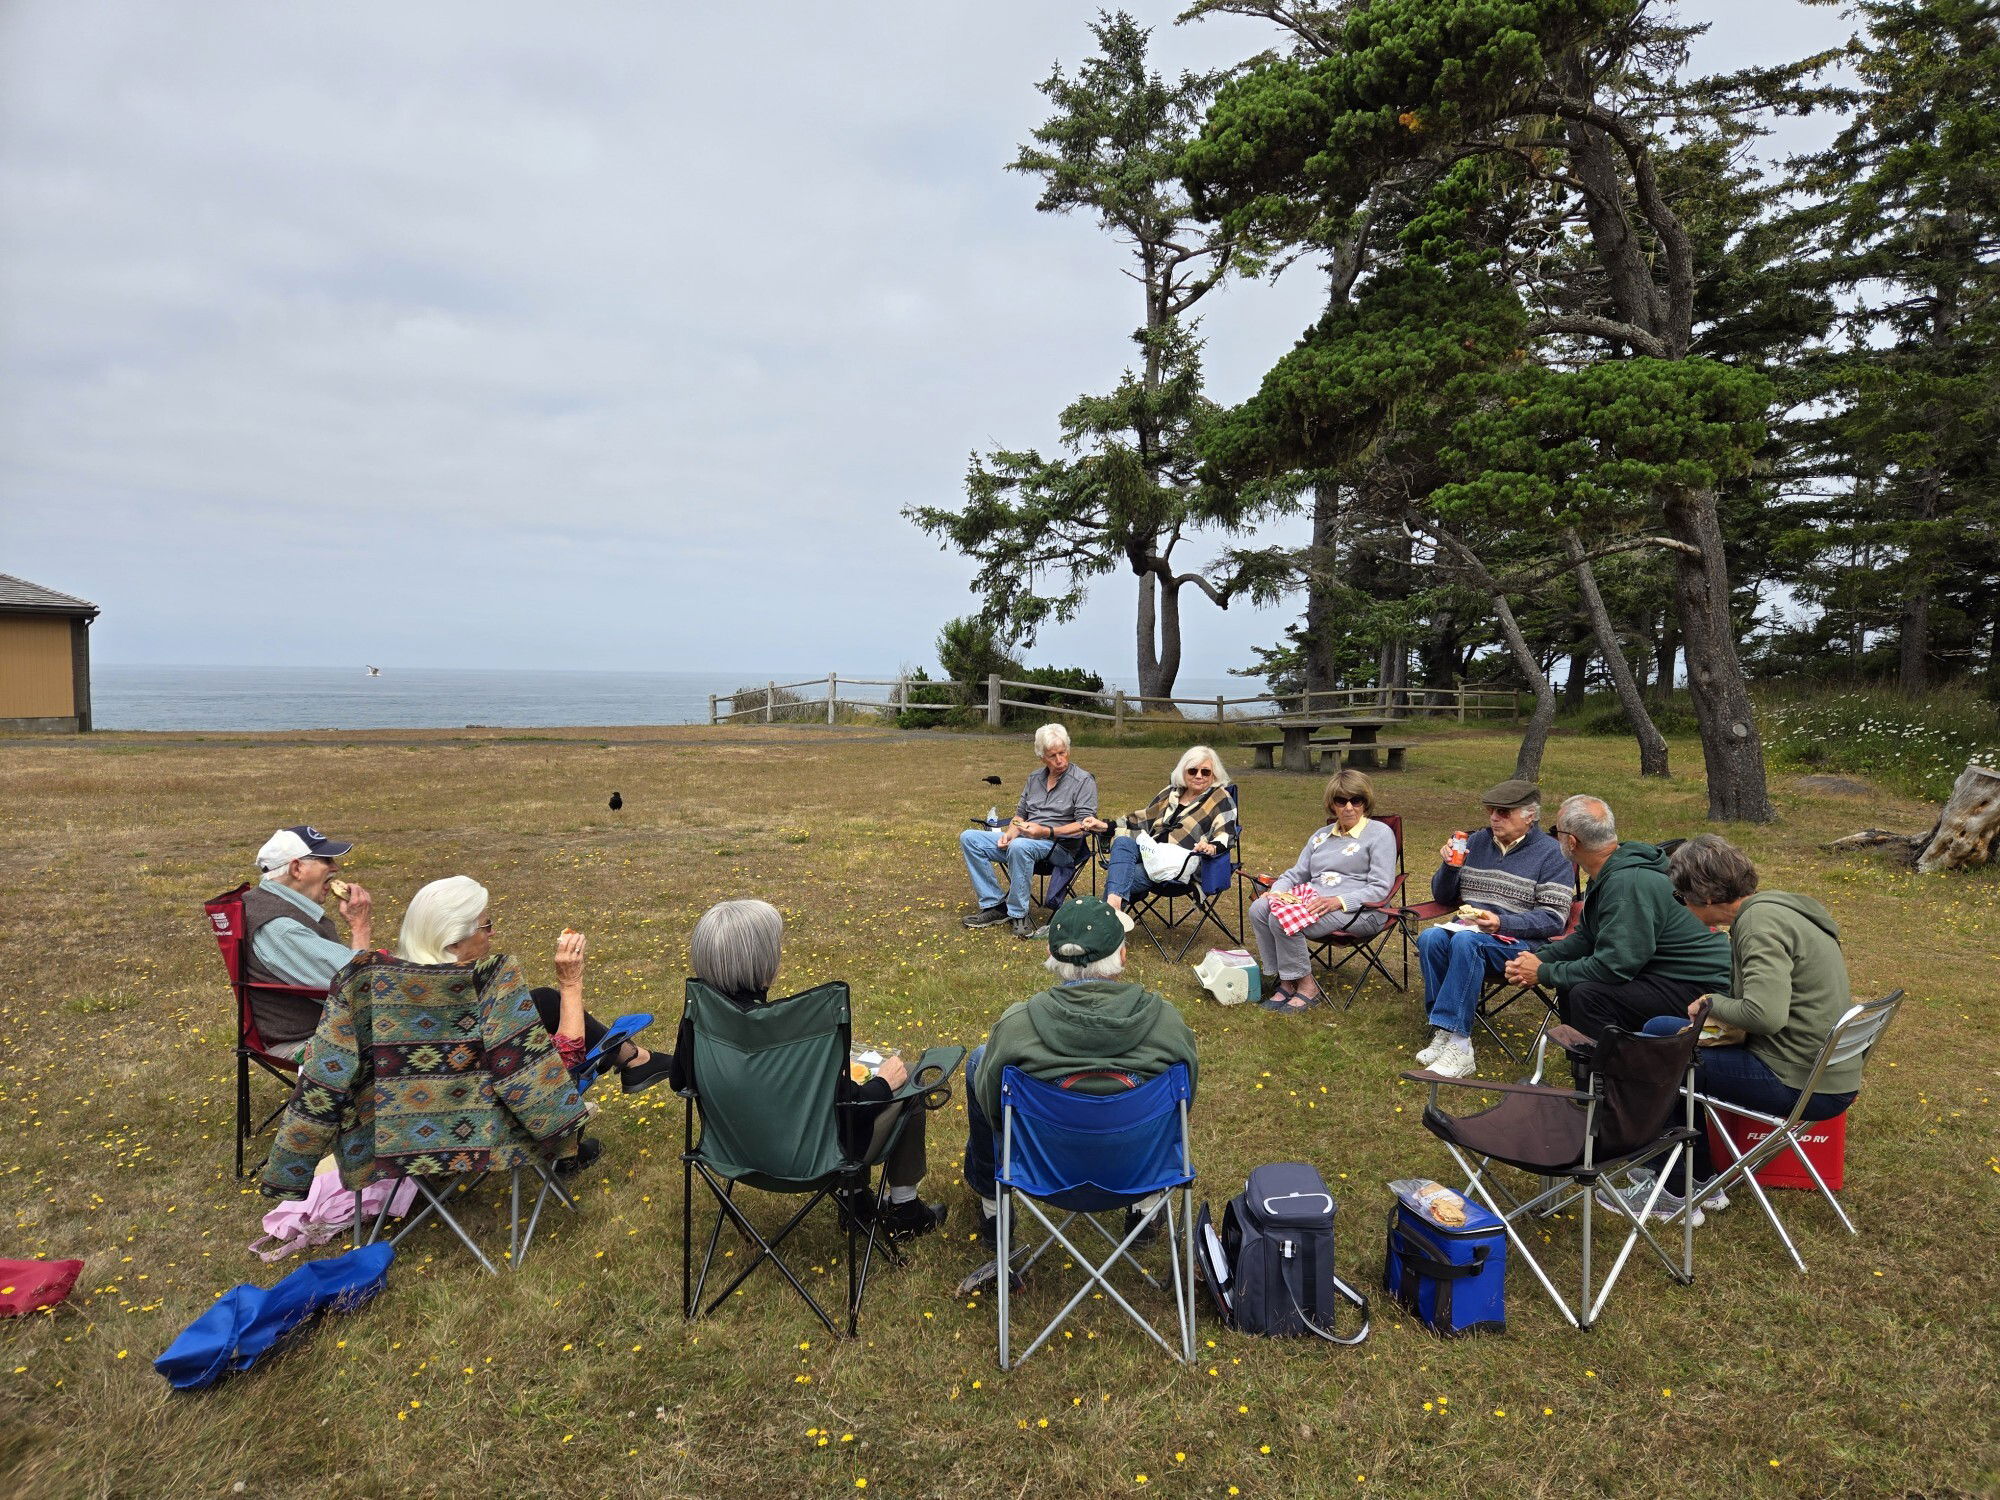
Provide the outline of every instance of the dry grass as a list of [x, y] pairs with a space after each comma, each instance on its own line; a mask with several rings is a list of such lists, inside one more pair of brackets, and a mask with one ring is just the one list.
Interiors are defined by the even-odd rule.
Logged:
[[[992, 1311], [950, 1295], [971, 1258], [952, 1113], [935, 1120], [932, 1183], [954, 1201], [953, 1231], [872, 1288], [859, 1342], [836, 1344], [775, 1290], [692, 1328], [678, 1316], [680, 1104], [670, 1098], [610, 1099], [600, 1127], [609, 1149], [582, 1202], [520, 1273], [489, 1280], [438, 1236], [420, 1235], [373, 1306], [310, 1332], [287, 1354], [202, 1396], [172, 1397], [145, 1363], [225, 1286], [274, 1276], [243, 1253], [265, 1203], [230, 1178], [230, 1011], [197, 903], [238, 878], [269, 829], [306, 818], [362, 841], [353, 862], [391, 933], [403, 901], [427, 878], [467, 871], [494, 888], [501, 936], [540, 979], [565, 922], [592, 934], [592, 1007], [676, 1015], [688, 928], [711, 900], [761, 893], [788, 912], [788, 985], [848, 978], [866, 1039], [977, 1041], [992, 1016], [1042, 978], [1030, 945], [957, 925], [966, 892], [951, 835], [1030, 763], [1021, 740], [796, 729], [497, 735], [114, 736], [0, 749], [0, 927], [11, 991], [0, 1003], [0, 1124], [8, 1133], [6, 1254], [88, 1257], [75, 1299], [6, 1330], [0, 1491], [32, 1495], [229, 1494], [707, 1494], [1032, 1495], [1969, 1495], [1995, 1492], [1996, 1188], [1991, 1000], [2000, 954], [2000, 880], [1924, 879], [1815, 849], [1864, 822], [1921, 825], [1916, 805], [1780, 793], [1784, 822], [1740, 833], [1773, 884], [1819, 894], [1846, 924], [1857, 990], [1912, 992], [1855, 1112], [1847, 1197], [1865, 1232], [1851, 1241], [1820, 1205], [1786, 1195], [1811, 1274], [1792, 1271], [1752, 1207], [1736, 1207], [1700, 1231], [1693, 1289], [1636, 1263], [1595, 1334], [1568, 1332], [1528, 1278], [1514, 1278], [1507, 1337], [1444, 1344], [1378, 1307], [1375, 1336], [1359, 1351], [1237, 1337], [1205, 1323], [1198, 1366], [1173, 1368], [1104, 1312], [1011, 1377], [994, 1368]], [[1382, 986], [1304, 1022], [1201, 1005], [1189, 974], [1143, 955], [1136, 968], [1188, 1011], [1204, 1045], [1196, 1154], [1217, 1207], [1260, 1160], [1312, 1158], [1342, 1193], [1341, 1256], [1352, 1279], [1377, 1275], [1386, 1179], [1447, 1168], [1398, 1072], [1423, 1034], [1414, 1004]], [[1504, 732], [1447, 731], [1382, 785], [1410, 822], [1416, 867], [1512, 761]], [[1622, 742], [1573, 737], [1551, 747], [1548, 785], [1604, 792], [1636, 837], [1693, 831], [1704, 806], [1696, 780], [1641, 787]], [[1252, 867], [1280, 868], [1318, 819], [1316, 781], [1255, 772], [1243, 777]], [[1085, 752], [1113, 806], [1141, 805], [1170, 761], [1160, 748]]]

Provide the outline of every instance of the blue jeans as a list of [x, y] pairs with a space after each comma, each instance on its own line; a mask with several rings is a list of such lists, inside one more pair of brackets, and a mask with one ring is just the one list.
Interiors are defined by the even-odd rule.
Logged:
[[1113, 842], [1109, 851], [1106, 881], [1106, 895], [1118, 895], [1122, 902], [1129, 901], [1132, 897], [1145, 894], [1153, 888], [1152, 882], [1147, 878], [1136, 841], [1129, 836], [1119, 835]]
[[970, 1052], [964, 1066], [966, 1111], [968, 1118], [963, 1167], [963, 1177], [968, 1187], [981, 1199], [996, 1199], [997, 1144], [991, 1123], [985, 1117], [974, 1087], [974, 1079], [987, 1047], [982, 1043]]
[[1460, 1035], [1470, 1035], [1482, 986], [1488, 974], [1501, 973], [1508, 958], [1533, 950], [1529, 944], [1505, 942], [1479, 931], [1449, 931], [1437, 925], [1420, 933], [1417, 946], [1429, 1009], [1429, 1024]]
[[[1020, 919], [1028, 915], [1034, 866], [1054, 849], [1052, 840], [1016, 837], [1003, 849], [999, 843], [999, 831], [971, 827], [960, 834], [960, 846], [974, 893], [982, 909], [1004, 905], [1010, 918]], [[993, 868], [994, 863], [1004, 863], [1009, 877], [1004, 890]]]
[[[1763, 1060], [1742, 1045], [1699, 1048], [1696, 1053], [1696, 1084], [1698, 1091], [1717, 1100], [1778, 1117], [1787, 1117], [1799, 1098], [1799, 1091], [1783, 1083]], [[1805, 1121], [1823, 1121], [1847, 1112], [1858, 1092], [1840, 1094], [1814, 1093], [1801, 1114]], [[1701, 1130], [1692, 1148], [1696, 1183], [1704, 1183], [1717, 1174], [1709, 1149], [1706, 1129]], [[1659, 1017], [1645, 1024], [1644, 1035], [1672, 1035], [1687, 1024], [1685, 1018]], [[1678, 1191], [1678, 1185], [1669, 1182], [1669, 1190]]]

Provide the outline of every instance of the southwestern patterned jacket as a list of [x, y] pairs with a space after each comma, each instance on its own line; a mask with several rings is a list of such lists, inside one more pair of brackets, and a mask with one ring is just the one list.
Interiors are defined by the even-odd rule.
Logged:
[[350, 963], [333, 979], [323, 1019], [301, 1054], [299, 1078], [261, 1176], [263, 1192], [278, 1198], [303, 1197], [320, 1157], [334, 1149], [344, 1186], [354, 1190], [381, 1178], [510, 1167], [527, 1159], [538, 1144], [573, 1129], [585, 1119], [584, 1107], [544, 1027], [514, 959], [497, 953], [474, 965], [420, 965], [366, 953]]

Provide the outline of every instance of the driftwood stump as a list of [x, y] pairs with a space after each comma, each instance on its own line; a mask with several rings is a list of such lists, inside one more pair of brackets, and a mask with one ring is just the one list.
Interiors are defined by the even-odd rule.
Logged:
[[1917, 853], [1916, 868], [1923, 873], [1963, 868], [1991, 861], [1996, 837], [2000, 837], [2000, 770], [1970, 763], [1955, 781], [1954, 789], [1924, 847]]
[[1847, 852], [1869, 849], [1892, 849], [1923, 873], [1966, 868], [1990, 862], [2000, 833], [2000, 770], [1970, 763], [1956, 780], [1951, 796], [1929, 833], [1914, 835], [1873, 828], [1861, 830], [1824, 846], [1830, 851]]

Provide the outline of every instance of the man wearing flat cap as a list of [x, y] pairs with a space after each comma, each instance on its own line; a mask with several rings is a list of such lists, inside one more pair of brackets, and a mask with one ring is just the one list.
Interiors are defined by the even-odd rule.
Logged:
[[965, 1182], [982, 1200], [981, 1238], [991, 1245], [996, 1237], [997, 1191], [994, 1178], [997, 1158], [994, 1124], [1000, 1117], [1001, 1071], [1011, 1064], [1034, 1078], [1060, 1082], [1072, 1078], [1079, 1093], [1118, 1092], [1162, 1073], [1178, 1062], [1187, 1064], [1191, 1093], [1196, 1083], [1195, 1037], [1178, 1010], [1160, 995], [1122, 977], [1130, 919], [1097, 898], [1072, 896], [1057, 910], [1048, 927], [1048, 966], [1059, 982], [1002, 1013], [986, 1042], [966, 1060], [968, 1133], [964, 1167]]
[[1432, 879], [1433, 898], [1460, 911], [1452, 925], [1431, 927], [1420, 935], [1418, 946], [1433, 1034], [1430, 1044], [1416, 1054], [1418, 1064], [1450, 1078], [1469, 1076], [1476, 1065], [1470, 1033], [1485, 978], [1501, 973], [1507, 961], [1562, 933], [1576, 890], [1575, 870], [1558, 848], [1558, 841], [1539, 828], [1540, 787], [1526, 780], [1506, 780], [1482, 794], [1487, 827], [1471, 832], [1462, 864], [1454, 864], [1449, 843], [1440, 851], [1444, 858]]
[[[348, 884], [337, 909], [349, 926], [350, 942], [342, 943], [323, 905], [337, 872], [339, 858], [350, 851], [353, 843], [329, 838], [308, 824], [278, 829], [256, 854], [263, 881], [243, 896], [245, 977], [255, 983], [324, 989], [349, 959], [372, 946], [372, 898], [361, 886]], [[252, 990], [249, 1001], [260, 1038], [278, 1055], [292, 1056], [316, 1030], [324, 1004], [304, 997], [273, 995]]]

